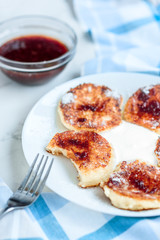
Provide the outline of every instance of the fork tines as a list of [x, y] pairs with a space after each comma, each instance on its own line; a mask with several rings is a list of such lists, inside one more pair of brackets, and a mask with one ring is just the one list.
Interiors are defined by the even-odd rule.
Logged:
[[42, 190], [45, 184], [47, 178], [51, 169], [53, 162], [54, 159], [52, 158], [48, 167], [46, 167], [47, 169], [45, 172], [45, 167], [48, 161], [48, 156], [44, 157], [44, 155], [40, 158], [40, 162], [39, 159], [39, 153], [38, 153], [33, 162], [27, 174], [27, 175], [18, 189], [19, 192], [25, 191], [28, 193], [32, 193], [36, 195], [38, 195]]

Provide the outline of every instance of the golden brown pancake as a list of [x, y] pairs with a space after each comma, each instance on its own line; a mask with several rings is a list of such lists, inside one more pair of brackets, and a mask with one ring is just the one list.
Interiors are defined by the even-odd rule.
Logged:
[[122, 97], [113, 91], [109, 88], [105, 86], [96, 86], [90, 83], [85, 83], [73, 88], [72, 88], [63, 96], [61, 102], [60, 100], [58, 111], [62, 122], [65, 127], [71, 130], [87, 130], [92, 131], [99, 132], [118, 126], [121, 122], [121, 109], [120, 109], [122, 101]]
[[160, 166], [160, 137], [159, 137], [156, 144], [156, 148], [155, 148], [154, 152], [157, 158], [159, 168]]
[[138, 210], [149, 209], [160, 208], [160, 169], [152, 165], [148, 165], [144, 162], [141, 162], [137, 160], [128, 164], [125, 160], [119, 164], [114, 172], [110, 176], [107, 182], [101, 184], [107, 197], [109, 197], [113, 205], [119, 208], [133, 210]]
[[112, 161], [113, 156], [112, 149], [110, 145], [107, 140], [98, 134], [94, 132], [82, 130], [78, 132], [72, 131], [68, 131], [56, 134], [52, 139], [46, 148], [46, 150], [54, 155], [57, 155], [61, 153], [65, 156], [70, 159], [76, 168], [79, 174], [79, 181], [80, 179], [79, 185], [82, 187], [96, 186], [102, 181], [106, 181], [112, 168]]
[[126, 104], [124, 112], [124, 118], [125, 120], [135, 124], [140, 125], [153, 131], [160, 133], [160, 84], [152, 86], [151, 86], [138, 89], [129, 99]]

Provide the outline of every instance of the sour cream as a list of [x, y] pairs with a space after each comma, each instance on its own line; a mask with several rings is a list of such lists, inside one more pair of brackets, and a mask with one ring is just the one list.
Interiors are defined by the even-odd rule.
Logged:
[[156, 142], [158, 138], [158, 134], [143, 127], [123, 121], [122, 121], [121, 125], [110, 130], [102, 133], [100, 134], [104, 137], [109, 141], [113, 148], [114, 152], [114, 162], [116, 166], [119, 162], [126, 161], [130, 161], [137, 160], [143, 161], [149, 164], [157, 165], [157, 161], [156, 157], [154, 153], [154, 149], [156, 148]]

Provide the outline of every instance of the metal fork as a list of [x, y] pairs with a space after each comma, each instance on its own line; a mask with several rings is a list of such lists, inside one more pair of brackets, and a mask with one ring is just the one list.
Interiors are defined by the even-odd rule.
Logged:
[[[38, 197], [42, 191], [50, 171], [53, 163], [53, 157], [45, 173], [44, 172], [45, 167], [48, 160], [48, 155], [44, 160], [44, 154], [41, 158], [39, 163], [37, 163], [39, 158], [39, 154], [37, 154], [26, 176], [19, 187], [16, 191], [8, 200], [5, 207], [0, 212], [0, 218], [5, 214], [11, 211], [31, 205]], [[44, 175], [42, 179], [42, 174]]]

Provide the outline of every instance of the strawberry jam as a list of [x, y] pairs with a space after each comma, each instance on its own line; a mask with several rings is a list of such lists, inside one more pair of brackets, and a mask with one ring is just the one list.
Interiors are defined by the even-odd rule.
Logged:
[[138, 115], [141, 116], [143, 114], [149, 114], [153, 116], [154, 117], [159, 117], [160, 115], [160, 102], [156, 99], [154, 99], [155, 93], [155, 91], [153, 87], [152, 90], [151, 88], [149, 94], [144, 93], [146, 92], [140, 91], [140, 92], [137, 97], [140, 102], [138, 105]]
[[62, 43], [55, 39], [50, 38], [45, 36], [36, 36], [33, 35], [29, 36], [25, 36], [13, 39], [7, 42], [0, 47], [0, 55], [8, 59], [21, 62], [38, 62], [52, 60], [61, 56], [68, 51], [67, 47]]

